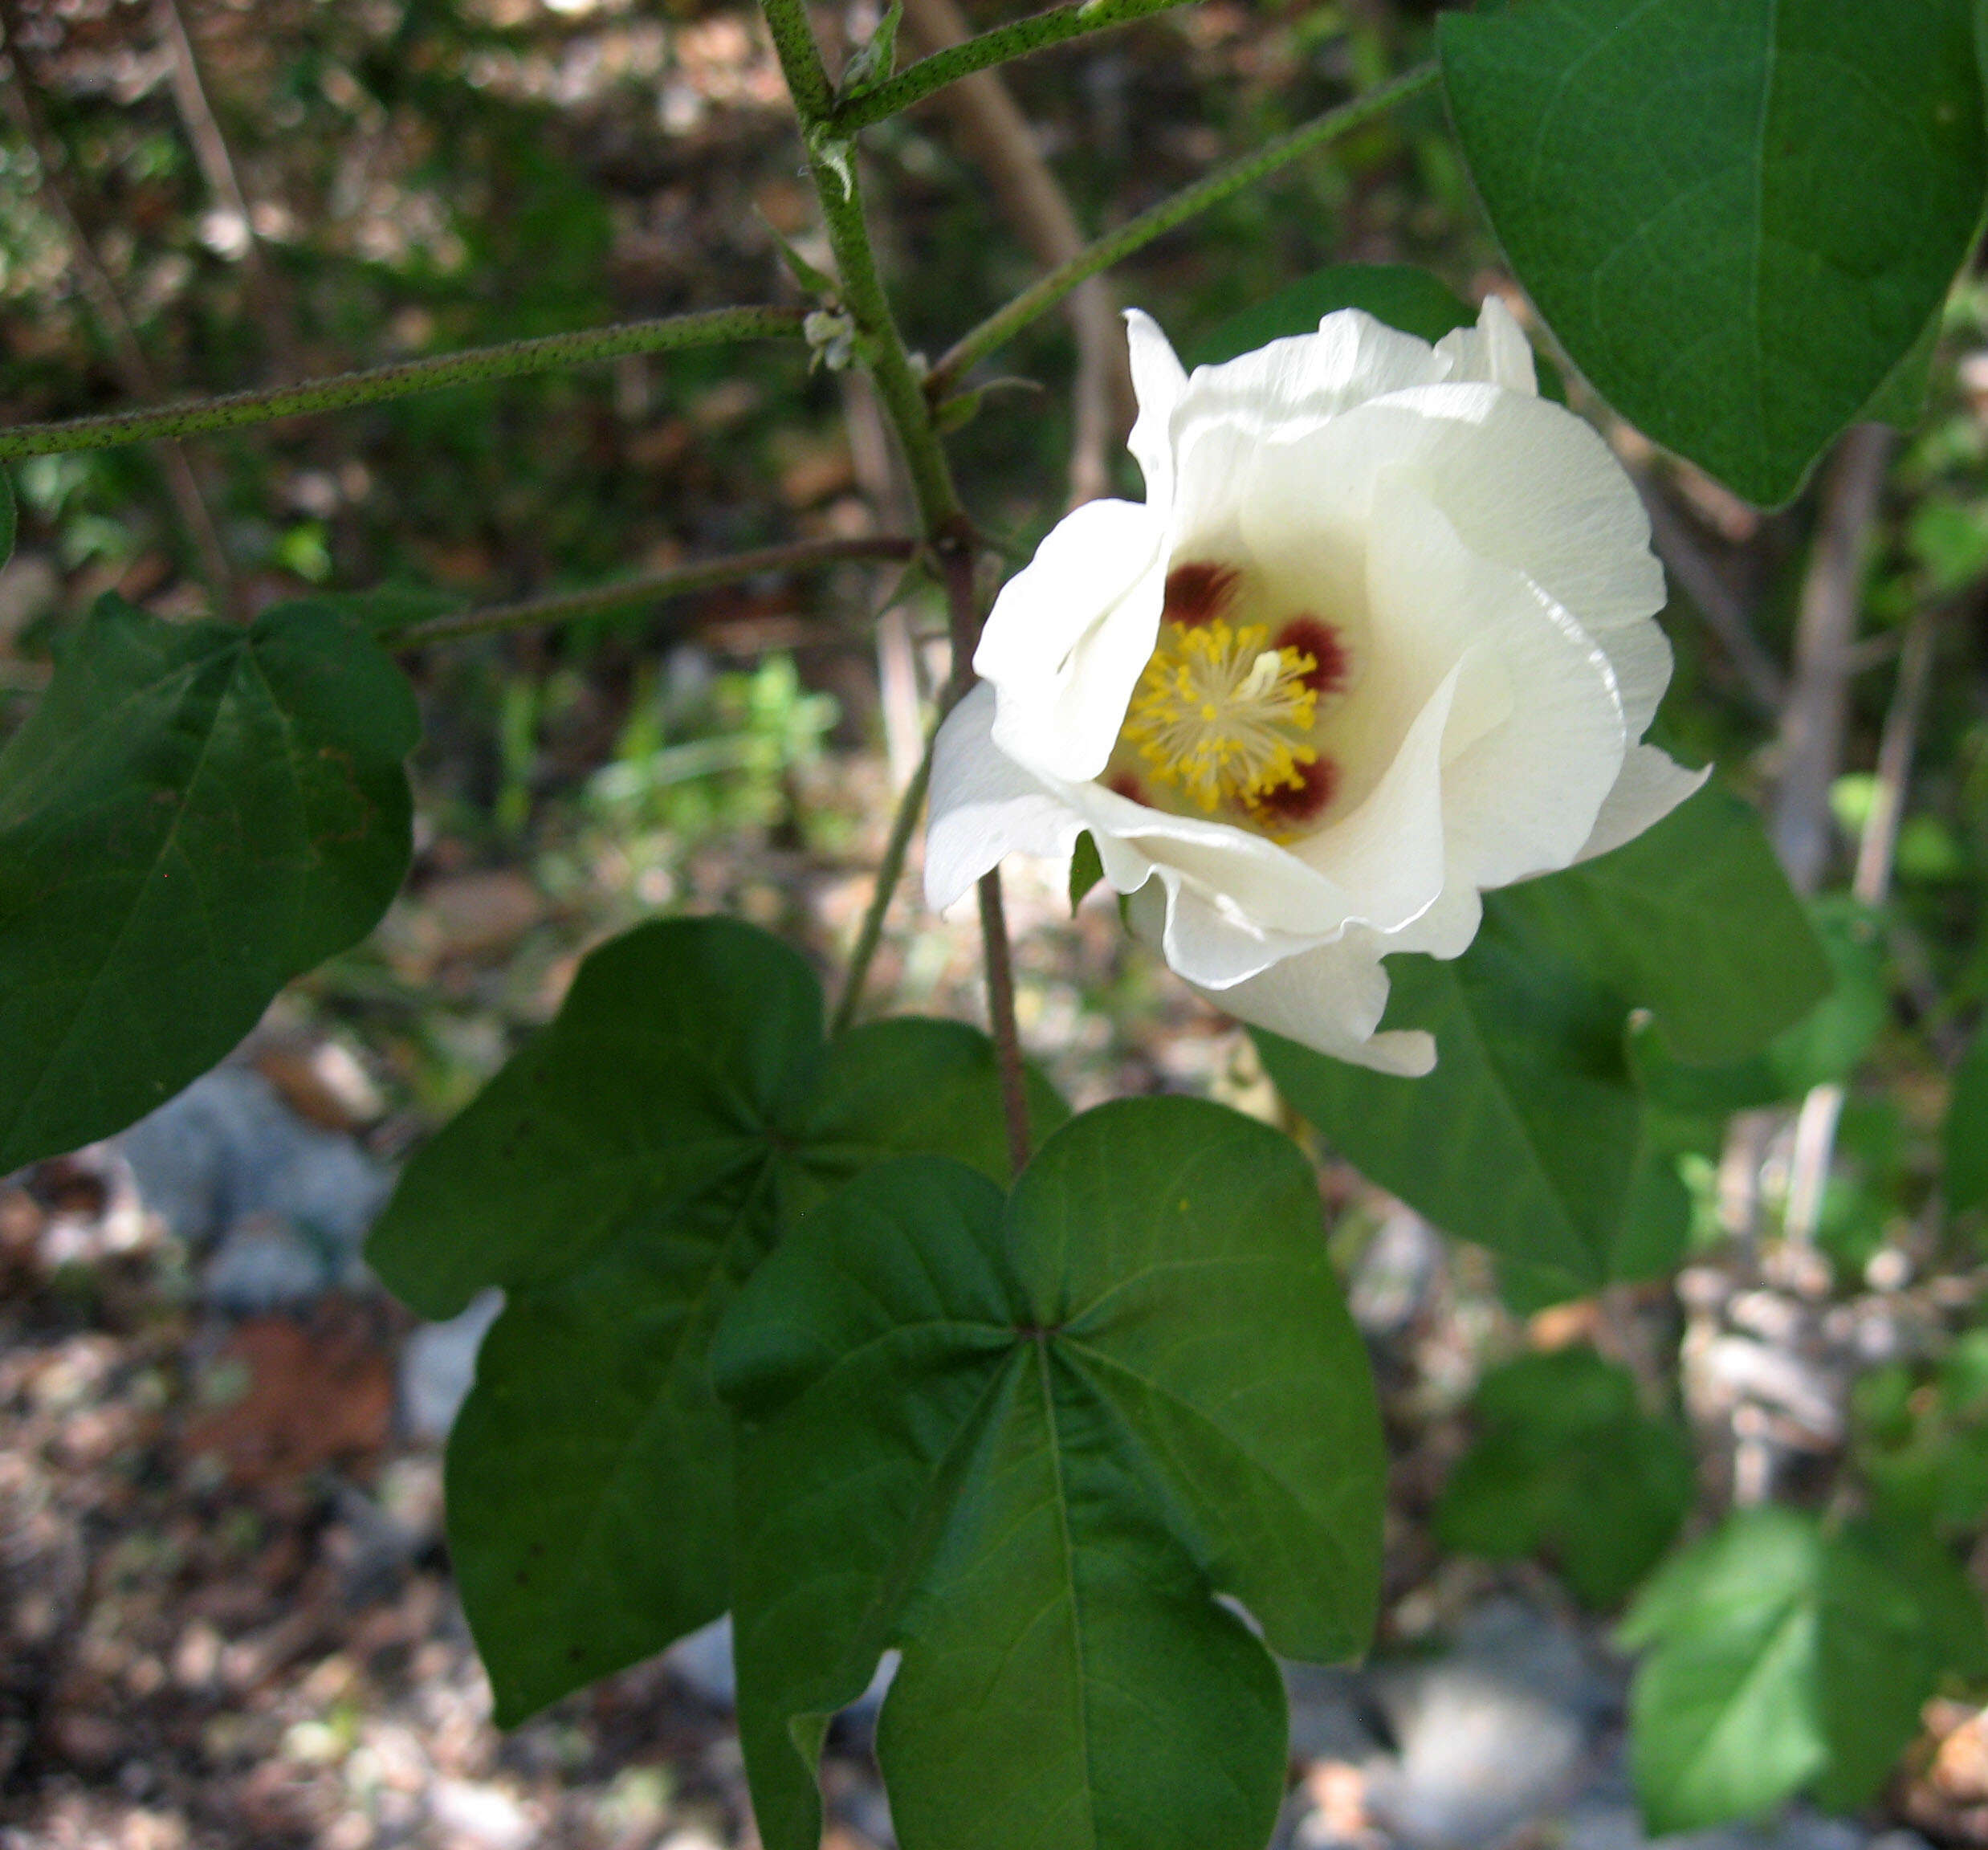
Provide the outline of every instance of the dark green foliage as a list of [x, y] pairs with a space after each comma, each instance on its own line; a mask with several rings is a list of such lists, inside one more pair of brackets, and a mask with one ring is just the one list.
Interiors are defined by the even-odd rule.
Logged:
[[1984, 1651], [1981, 1606], [1953, 1563], [1925, 1540], [1864, 1526], [1832, 1530], [1812, 1514], [1778, 1507], [1736, 1511], [1716, 1533], [1673, 1559], [1644, 1587], [1618, 1634], [1624, 1647], [1646, 1651], [1632, 1695], [1632, 1766], [1647, 1823], [1653, 1833], [1691, 1829], [1758, 1815], [1798, 1791], [1810, 1791], [1830, 1809], [1852, 1809], [1872, 1798], [1917, 1727], [1919, 1707], [1943, 1669], [1979, 1669]]
[[251, 625], [165, 622], [108, 594], [61, 655], [47, 694], [0, 756], [0, 1172], [118, 1131], [173, 1094], [223, 1056], [246, 1033], [284, 983], [361, 939], [378, 919], [401, 881], [409, 856], [410, 801], [402, 762], [418, 731], [411, 690], [355, 619], [308, 605], [275, 606]]
[[1367, 1362], [1326, 1260], [1314, 1178], [1289, 1142], [1253, 1121], [1197, 1101], [1117, 1102], [1075, 1120], [1046, 1143], [1009, 1196], [956, 1163], [900, 1162], [860, 1178], [784, 1243], [734, 1302], [715, 1354], [719, 1388], [743, 1417], [735, 1595], [742, 1723], [760, 1828], [769, 1850], [813, 1850], [821, 1827], [813, 1770], [827, 1718], [862, 1692], [886, 1647], [903, 1652], [877, 1744], [905, 1849], [1261, 1850], [1283, 1792], [1286, 1723], [1280, 1680], [1265, 1648], [1214, 1594], [1240, 1599], [1277, 1650], [1309, 1659], [1342, 1658], [1364, 1646], [1377, 1598], [1382, 1455]]
[[[1982, 100], [1970, 0], [1903, 0], [1879, 6], [1811, 0], [1525, 0], [1492, 13], [1445, 13], [1437, 36], [1451, 116], [1483, 202], [1516, 272], [1574, 361], [1625, 418], [1760, 503], [1786, 501], [1829, 440], [1863, 411], [1921, 339], [1974, 236], [1984, 181]], [[1907, 372], [1879, 410], [1910, 402]]]
[[[648, 1655], [724, 1609], [727, 1599], [731, 1435], [707, 1379], [710, 1337], [732, 1294], [785, 1227], [845, 1179], [887, 1155], [936, 1150], [1007, 1179], [992, 1051], [984, 1036], [959, 1024], [909, 1019], [876, 1021], [826, 1043], [820, 988], [802, 959], [760, 931], [725, 919], [678, 919], [639, 927], [587, 958], [559, 1015], [409, 1167], [367, 1249], [387, 1285], [425, 1315], [451, 1315], [489, 1284], [508, 1294], [449, 1447], [449, 1534], [462, 1598], [507, 1725], [593, 1678]], [[1065, 1114], [1053, 1092], [1036, 1085], [1031, 1114], [1046, 1132]]]
[[1555, 1561], [1576, 1595], [1592, 1607], [1610, 1607], [1625, 1597], [1668, 1547], [1691, 1505], [1695, 1471], [1687, 1433], [1676, 1421], [1649, 1419], [1637, 1407], [1635, 1383], [1626, 1371], [1585, 1347], [1522, 1357], [1486, 1375], [1473, 1403], [1481, 1436], [1452, 1474], [1436, 1514], [1437, 1534], [1447, 1546], [1500, 1560], [1543, 1550]]
[[1978, 1032], [1956, 1071], [1945, 1129], [1945, 1188], [1948, 1207], [1957, 1212], [1980, 1205], [1988, 1199], [1988, 1031]]
[[1750, 809], [1729, 794], [1710, 788], [1636, 840], [1591, 862], [1486, 896], [1485, 923], [1471, 948], [1452, 964], [1413, 956], [1389, 960], [1394, 988], [1386, 1024], [1434, 1032], [1439, 1064], [1427, 1078], [1397, 1079], [1333, 1061], [1266, 1033], [1255, 1037], [1271, 1075], [1291, 1102], [1355, 1164], [1453, 1234], [1481, 1242], [1538, 1273], [1562, 1294], [1661, 1271], [1680, 1256], [1689, 1208], [1627, 1051], [1630, 1011], [1646, 1008], [1671, 1058], [1727, 1062], [1762, 1045], [1813, 1006], [1828, 985], [1827, 964]]

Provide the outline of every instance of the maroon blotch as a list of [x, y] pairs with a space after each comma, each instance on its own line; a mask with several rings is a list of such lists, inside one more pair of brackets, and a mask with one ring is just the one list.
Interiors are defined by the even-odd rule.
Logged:
[[1236, 568], [1212, 561], [1194, 561], [1174, 567], [1165, 581], [1163, 620], [1186, 627], [1198, 627], [1216, 618], [1233, 597], [1240, 573]]
[[1276, 639], [1277, 648], [1293, 648], [1312, 658], [1315, 666], [1299, 678], [1302, 686], [1322, 697], [1343, 691], [1350, 677], [1351, 660], [1336, 627], [1314, 615], [1303, 614], [1288, 621]]
[[1307, 822], [1319, 815], [1331, 801], [1339, 780], [1336, 766], [1331, 760], [1321, 755], [1314, 762], [1297, 766], [1297, 784], [1284, 784], [1250, 799], [1249, 809], [1261, 820], [1287, 825]]

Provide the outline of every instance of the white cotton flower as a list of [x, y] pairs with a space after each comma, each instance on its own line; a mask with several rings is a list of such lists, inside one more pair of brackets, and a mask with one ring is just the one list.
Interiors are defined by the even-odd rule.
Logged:
[[1495, 297], [1477, 323], [1430, 345], [1352, 309], [1326, 316], [1318, 330], [1187, 375], [1153, 321], [1128, 315], [1139, 415], [1129, 445], [1146, 478], [1147, 502], [1095, 501], [1065, 517], [999, 595], [973, 662], [983, 680], [947, 719], [935, 748], [925, 879], [931, 903], [947, 906], [1009, 852], [1065, 855], [1088, 829], [1133, 924], [1180, 976], [1234, 1016], [1331, 1054], [1396, 1074], [1428, 1072], [1436, 1052], [1426, 1033], [1381, 1032], [1389, 951], [1460, 956], [1478, 929], [1481, 891], [1570, 865], [1640, 833], [1703, 781], [1640, 740], [1671, 673], [1670, 648], [1652, 618], [1665, 597], [1638, 493], [1600, 438], [1580, 418], [1537, 394], [1530, 346]]

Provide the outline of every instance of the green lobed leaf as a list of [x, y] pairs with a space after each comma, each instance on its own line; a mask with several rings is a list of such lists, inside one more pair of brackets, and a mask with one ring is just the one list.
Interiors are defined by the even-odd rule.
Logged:
[[1944, 1669], [1979, 1659], [1980, 1605], [1943, 1555], [1864, 1526], [1831, 1531], [1814, 1514], [1777, 1507], [1736, 1511], [1716, 1533], [1675, 1557], [1646, 1586], [1617, 1635], [1624, 1648], [1646, 1650], [1631, 1697], [1632, 1769], [1648, 1827], [1655, 1833], [1698, 1828], [1760, 1815], [1799, 1791], [1811, 1790], [1826, 1806], [1847, 1810], [1869, 1800], [1917, 1729], [1919, 1707]]
[[1448, 11], [1439, 22], [1438, 45], [1450, 113], [1478, 192], [1514, 271], [1571, 359], [1623, 417], [1759, 503], [1785, 502], [1819, 452], [1888, 385], [1876, 414], [1889, 415], [1911, 382], [1892, 378], [1923, 333], [1972, 242], [1984, 190], [1984, 140], [1970, 0], [1899, 0], [1879, 6], [1803, 0], [1526, 0], [1493, 12]]
[[1416, 956], [1390, 958], [1389, 1027], [1422, 1027], [1435, 1033], [1439, 1062], [1428, 1078], [1399, 1079], [1338, 1062], [1265, 1033], [1254, 1035], [1269, 1072], [1289, 1102], [1354, 1164], [1452, 1234], [1479, 1241], [1538, 1272], [1562, 1294], [1666, 1270], [1681, 1253], [1689, 1205], [1628, 1053], [1631, 1010], [1652, 1009], [1655, 1029], [1675, 1057], [1729, 1060], [1761, 1045], [1803, 1014], [1828, 988], [1828, 965], [1750, 810], [1729, 793], [1709, 787], [1636, 840], [1594, 861], [1486, 896], [1483, 927], [1463, 957], [1448, 964]]
[[1501, 1560], [1543, 1550], [1556, 1561], [1575, 1594], [1592, 1607], [1611, 1607], [1626, 1595], [1670, 1546], [1692, 1502], [1695, 1473], [1688, 1437], [1675, 1421], [1652, 1420], [1641, 1413], [1628, 1371], [1582, 1347], [1520, 1358], [1485, 1375], [1473, 1404], [1481, 1436], [1452, 1473], [1436, 1512], [1436, 1532], [1446, 1547]]
[[[731, 1434], [707, 1382], [708, 1343], [726, 1305], [787, 1225], [868, 1164], [910, 1151], [941, 1151], [1005, 1180], [1008, 1173], [992, 1044], [963, 1024], [906, 1019], [874, 1021], [826, 1043], [820, 985], [802, 958], [763, 932], [726, 919], [674, 919], [641, 926], [589, 955], [557, 1016], [409, 1165], [369, 1242], [367, 1257], [391, 1289], [426, 1316], [450, 1316], [491, 1284], [508, 1294], [450, 1440], [446, 1467], [450, 1545], [465, 1606], [507, 1726], [584, 1683], [648, 1655], [723, 1610], [727, 1599]], [[1031, 1112], [1045, 1130], [1067, 1114], [1052, 1090], [1034, 1082]]]
[[223, 1057], [250, 1030], [283, 984], [362, 937], [380, 919], [409, 860], [411, 804], [402, 761], [419, 732], [412, 690], [355, 621], [306, 605], [276, 605], [246, 627], [215, 621], [171, 624], [107, 594], [64, 651], [43, 701], [0, 755], [0, 1172], [115, 1132], [158, 1105]]
[[821, 1819], [814, 1765], [828, 1718], [862, 1691], [886, 1648], [903, 1654], [879, 1722], [878, 1752], [904, 1849], [1261, 1850], [1283, 1793], [1287, 1718], [1273, 1661], [1218, 1593], [1240, 1601], [1277, 1651], [1330, 1660], [1364, 1646], [1377, 1599], [1383, 1457], [1368, 1365], [1326, 1259], [1314, 1177], [1289, 1141], [1240, 1115], [1194, 1100], [1119, 1101], [1076, 1119], [1045, 1144], [1009, 1196], [960, 1165], [927, 1159], [879, 1166], [841, 1192], [785, 1241], [734, 1302], [714, 1351], [718, 1386], [742, 1418], [734, 1603], [742, 1731], [760, 1833], [769, 1850], [816, 1850]]

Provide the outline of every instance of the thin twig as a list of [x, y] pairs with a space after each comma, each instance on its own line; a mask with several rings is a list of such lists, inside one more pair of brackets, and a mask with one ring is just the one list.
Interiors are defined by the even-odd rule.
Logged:
[[[1938, 612], [1923, 607], [1913, 615], [1901, 653], [1896, 681], [1881, 734], [1872, 804], [1861, 829], [1852, 891], [1858, 899], [1873, 907], [1884, 904], [1890, 890], [1899, 831], [1934, 653]], [[1846, 1090], [1840, 1082], [1814, 1086], [1805, 1098], [1798, 1119], [1791, 1154], [1783, 1230], [1790, 1241], [1804, 1244], [1813, 1241], [1819, 1220]]]
[[[158, 389], [153, 370], [106, 265], [59, 178], [67, 151], [47, 122], [26, 61], [20, 12], [15, 0], [0, 0], [0, 18], [14, 82], [4, 87], [16, 122], [35, 154], [42, 201], [67, 235], [72, 266], [126, 390], [136, 396], [156, 396]], [[177, 517], [194, 548], [216, 609], [235, 609], [238, 601], [232, 568], [189, 456], [178, 442], [160, 442], [156, 450]]]
[[838, 1036], [850, 1027], [860, 1005], [871, 964], [880, 945], [886, 915], [898, 886], [929, 786], [937, 727], [927, 740], [922, 757], [901, 794], [878, 868], [871, 898], [862, 922], [831, 1025], [831, 1033]]
[[1438, 79], [1436, 67], [1430, 62], [1330, 111], [1260, 150], [1232, 161], [1091, 244], [1077, 258], [1052, 271], [962, 337], [931, 369], [926, 387], [935, 403], [949, 395], [966, 371], [1055, 305], [1081, 283], [1114, 265], [1199, 213], [1212, 207], [1297, 158], [1369, 123], [1395, 106], [1432, 88]]
[[1793, 675], [1780, 727], [1778, 784], [1771, 817], [1770, 833], [1790, 880], [1799, 892], [1813, 893], [1820, 882], [1831, 846], [1829, 789], [1839, 771], [1849, 697], [1852, 654], [1866, 561], [1894, 434], [1881, 425], [1857, 426], [1844, 437], [1827, 475], [1797, 621]]
[[1013, 59], [1087, 34], [1125, 25], [1186, 3], [1188, 0], [1077, 0], [1073, 3], [1029, 17], [945, 47], [872, 88], [862, 92], [833, 109], [828, 119], [837, 132], [846, 135], [895, 114], [938, 90], [993, 65]]
[[0, 430], [0, 458], [105, 448], [143, 440], [241, 426], [372, 403], [465, 384], [518, 377], [636, 354], [768, 336], [800, 337], [805, 312], [799, 308], [752, 307], [711, 310], [540, 337], [348, 373], [265, 390], [241, 392], [160, 407]]
[[1754, 705], [1766, 716], [1778, 717], [1786, 695], [1786, 676], [1756, 635], [1745, 605], [1725, 581], [1689, 524], [1656, 483], [1639, 475], [1636, 482], [1651, 520], [1653, 544], [1663, 563], [1717, 640]]
[[[964, 151], [987, 175], [1001, 210], [1037, 263], [1053, 270], [1080, 257], [1086, 242], [1074, 213], [1037, 144], [1033, 132], [997, 72], [982, 69], [959, 80], [942, 98]], [[1069, 475], [1070, 505], [1082, 504], [1110, 491], [1108, 453], [1130, 425], [1135, 409], [1126, 341], [1110, 287], [1101, 277], [1091, 277], [1071, 291], [1065, 306], [1078, 349], [1072, 397], [1073, 432]], [[926, 45], [947, 48], [967, 42], [969, 26], [953, 0], [905, 0], [906, 25]]]
[[[1016, 1014], [1012, 964], [998, 866], [981, 876], [977, 889], [991, 1031], [995, 1042], [1012, 1167], [1018, 1176], [1029, 1159], [1030, 1140], [1025, 1073]], [[974, 683], [972, 661], [981, 625], [975, 592], [973, 552], [964, 543], [941, 547], [938, 560], [947, 593], [952, 665], [944, 703], [948, 711]]]
[[397, 649], [576, 621], [632, 607], [649, 605], [682, 594], [772, 573], [810, 570], [842, 561], [908, 560], [917, 554], [919, 543], [909, 538], [877, 537], [796, 542], [678, 567], [609, 585], [423, 620], [388, 634], [384, 639]]
[[176, 0], [154, 0], [155, 26], [172, 59], [172, 84], [176, 105], [206, 185], [220, 209], [237, 226], [237, 247], [221, 254], [235, 258], [242, 264], [250, 304], [270, 344], [281, 372], [295, 370], [294, 350], [286, 317], [280, 310], [275, 279], [264, 259], [251, 209], [223, 132], [211, 104], [202, 61]]

